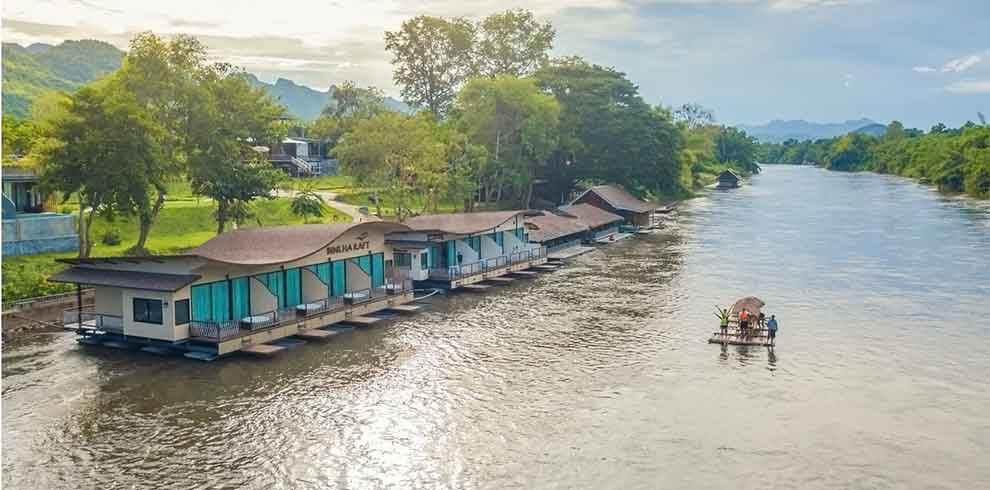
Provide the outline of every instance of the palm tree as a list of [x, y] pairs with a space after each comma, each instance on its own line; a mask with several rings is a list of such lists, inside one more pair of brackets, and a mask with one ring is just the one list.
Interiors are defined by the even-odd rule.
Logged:
[[296, 215], [302, 217], [305, 223], [309, 223], [309, 216], [320, 218], [324, 216], [326, 209], [325, 200], [317, 193], [310, 189], [299, 191], [293, 198], [291, 204], [291, 212]]

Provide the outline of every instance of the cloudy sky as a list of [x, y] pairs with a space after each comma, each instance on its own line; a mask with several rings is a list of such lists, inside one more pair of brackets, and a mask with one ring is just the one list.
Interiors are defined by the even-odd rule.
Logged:
[[713, 109], [720, 121], [728, 123], [762, 123], [772, 119], [804, 119], [831, 123], [865, 116], [884, 122], [896, 119], [923, 129], [940, 120], [954, 126], [976, 117], [976, 111], [990, 112], [990, 0], [578, 0], [569, 2], [542, 0], [298, 1], [285, 3], [253, 1], [180, 0], [139, 2], [131, 0], [6, 0], [3, 5], [3, 39], [24, 44], [86, 38], [102, 39], [124, 48], [134, 32], [185, 33], [200, 36], [215, 57], [237, 64], [267, 80], [283, 77], [320, 89], [345, 80], [378, 86], [396, 96], [382, 32], [395, 29], [404, 19], [420, 14], [479, 17], [504, 8], [523, 7], [552, 22], [557, 29], [556, 55], [576, 55], [626, 72], [650, 102], [668, 105], [697, 102]]

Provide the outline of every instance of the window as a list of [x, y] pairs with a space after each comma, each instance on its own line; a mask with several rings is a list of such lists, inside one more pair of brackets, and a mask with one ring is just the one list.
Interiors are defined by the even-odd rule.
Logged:
[[181, 325], [189, 323], [190, 319], [190, 299], [183, 299], [175, 302], [175, 325]]
[[424, 270], [428, 270], [429, 268], [429, 252], [424, 251], [420, 253], [420, 261], [421, 269]]
[[394, 253], [394, 260], [395, 266], [400, 267], [411, 267], [411, 255], [408, 253]]
[[133, 316], [135, 322], [158, 324], [163, 324], [162, 307], [162, 300], [152, 299], [133, 298]]

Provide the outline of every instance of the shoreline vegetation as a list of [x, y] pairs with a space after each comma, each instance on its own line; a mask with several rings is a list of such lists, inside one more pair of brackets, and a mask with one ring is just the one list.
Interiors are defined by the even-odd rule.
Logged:
[[[315, 121], [287, 119], [285, 108], [231, 65], [211, 62], [203, 43], [191, 36], [162, 37], [149, 32], [134, 37], [119, 69], [72, 92], [49, 92], [32, 101], [29, 120], [3, 115], [3, 164], [34, 167], [43, 190], [53, 196], [72, 196], [49, 208], [76, 214], [80, 238], [79, 256], [172, 253], [187, 250], [232, 227], [333, 221], [345, 218], [322, 204], [320, 191], [386, 219], [402, 220], [418, 214], [528, 208], [547, 208], [566, 203], [578, 190], [602, 183], [618, 183], [640, 198], [659, 202], [688, 198], [728, 167], [745, 176], [759, 171], [756, 142], [741, 130], [717, 124], [711, 111], [693, 103], [674, 108], [648, 103], [624, 73], [575, 57], [550, 58], [556, 30], [526, 10], [507, 10], [474, 22], [466, 19], [419, 16], [405, 21], [397, 31], [385, 33], [385, 49], [392, 57], [394, 80], [411, 112], [388, 110], [382, 90], [346, 82], [335, 87], [330, 102]], [[339, 164], [340, 176], [291, 179], [266, 161], [267, 147], [287, 136], [304, 136], [324, 141]], [[3, 298], [7, 302], [64, 290], [44, 280], [62, 267], [53, 260], [72, 253], [5, 258], [3, 266]], [[271, 199], [288, 182], [295, 197]]]
[[841, 137], [808, 141], [789, 140], [781, 144], [763, 143], [759, 147], [761, 161], [776, 164], [813, 164], [835, 171], [865, 171], [903, 176], [934, 187], [946, 194], [961, 194], [980, 199], [990, 199], [990, 127], [981, 119], [981, 124], [968, 123], [958, 128], [949, 128], [942, 124], [935, 125], [927, 132], [915, 129], [907, 129], [897, 121], [891, 122], [880, 136], [856, 132]]

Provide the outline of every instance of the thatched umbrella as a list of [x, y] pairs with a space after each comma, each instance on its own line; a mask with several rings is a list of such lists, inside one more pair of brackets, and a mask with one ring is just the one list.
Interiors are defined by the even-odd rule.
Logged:
[[755, 297], [746, 297], [736, 301], [730, 310], [730, 313], [737, 315], [744, 309], [748, 310], [750, 313], [758, 316], [762, 307], [766, 305], [763, 301]]

